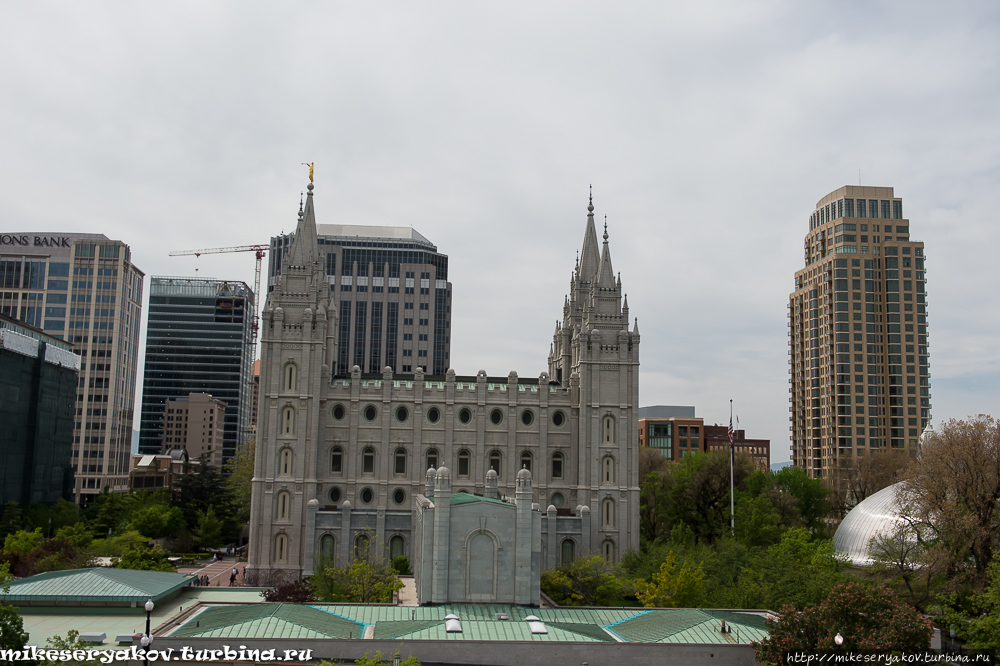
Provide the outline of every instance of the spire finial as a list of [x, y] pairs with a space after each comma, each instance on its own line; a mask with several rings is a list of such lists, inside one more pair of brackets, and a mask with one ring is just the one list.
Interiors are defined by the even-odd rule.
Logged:
[[609, 237], [607, 230], [607, 215], [605, 215], [604, 232], [603, 237], [605, 242], [607, 242]]
[[304, 193], [300, 191], [300, 211], [299, 209], [300, 215], [303, 211], [303, 199]]
[[592, 183], [589, 187], [590, 189], [589, 202], [588, 207], [588, 211], [592, 213], [594, 209], [592, 199]]

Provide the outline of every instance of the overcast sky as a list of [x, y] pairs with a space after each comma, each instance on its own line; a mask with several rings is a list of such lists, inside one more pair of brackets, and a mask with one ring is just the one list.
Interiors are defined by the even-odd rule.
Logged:
[[802, 258], [808, 216], [824, 194], [850, 183], [895, 187], [914, 239], [926, 241], [933, 422], [993, 411], [1000, 393], [997, 199], [1000, 195], [1000, 11], [996, 2], [740, 2], [520, 3], [7, 2], [0, 5], [0, 231], [94, 231], [129, 243], [136, 266], [151, 275], [198, 275], [253, 281], [251, 254], [170, 258], [167, 251], [268, 242], [269, 236], [293, 230], [308, 161], [315, 161], [318, 222], [412, 226], [449, 256], [453, 292], [452, 361], [458, 373], [537, 376], [543, 369], [583, 232], [589, 183], [600, 221], [607, 215], [612, 256], [642, 334], [640, 404], [692, 404], [707, 422], [727, 422], [730, 397], [749, 436], [771, 438], [773, 463], [789, 459], [786, 302]]

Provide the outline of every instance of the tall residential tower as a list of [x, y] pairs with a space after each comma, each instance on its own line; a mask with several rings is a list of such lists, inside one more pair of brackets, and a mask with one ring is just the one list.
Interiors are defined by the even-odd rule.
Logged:
[[889, 187], [845, 186], [823, 197], [809, 218], [804, 245], [805, 267], [795, 273], [795, 291], [790, 295], [789, 308], [792, 461], [816, 478], [829, 476], [831, 469], [888, 448], [914, 450], [931, 417], [926, 303], [924, 242], [911, 240], [909, 221], [903, 217], [902, 202]]

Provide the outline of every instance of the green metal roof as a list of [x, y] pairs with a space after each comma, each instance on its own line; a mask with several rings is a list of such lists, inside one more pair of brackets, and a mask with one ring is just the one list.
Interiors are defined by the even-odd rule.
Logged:
[[307, 606], [295, 604], [274, 604], [260, 603], [251, 605], [210, 607], [194, 616], [169, 635], [181, 637], [202, 637], [247, 638], [259, 637], [295, 639], [300, 638], [360, 638], [364, 630], [363, 624], [330, 612]]
[[[439, 606], [407, 607], [382, 605], [263, 604], [209, 606], [169, 634], [176, 637], [263, 638], [356, 638], [365, 636], [368, 628], [373, 627], [368, 636], [376, 639], [425, 640], [476, 640], [663, 643], [746, 644], [767, 636], [762, 617], [751, 613], [686, 609], [640, 609], [566, 608], [542, 609], [500, 604], [451, 604]], [[462, 633], [446, 633], [444, 618], [450, 612], [461, 619]], [[548, 634], [532, 634], [525, 617], [536, 615], [546, 626]], [[725, 619], [733, 633], [721, 634], [721, 619]], [[506, 614], [510, 620], [496, 620], [496, 614]]]
[[16, 603], [21, 602], [42, 605], [46, 603], [58, 604], [75, 602], [122, 603], [136, 602], [143, 605], [149, 598], [155, 602], [174, 593], [187, 585], [194, 576], [168, 572], [145, 571], [109, 568], [94, 568], [43, 573], [9, 583], [9, 595], [4, 596], [5, 600]]
[[459, 492], [450, 494], [450, 504], [453, 505], [465, 504], [475, 502], [487, 502], [499, 504], [509, 507], [514, 508], [514, 505], [508, 502], [498, 499], [484, 497], [462, 492]]

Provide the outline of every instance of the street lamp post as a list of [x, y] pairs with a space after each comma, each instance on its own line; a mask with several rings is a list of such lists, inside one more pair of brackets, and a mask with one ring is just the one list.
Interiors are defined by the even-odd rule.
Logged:
[[[154, 608], [154, 604], [151, 599], [148, 599], [144, 606], [147, 615], [146, 622], [146, 629], [145, 633], [140, 640], [140, 644], [141, 644], [145, 653], [153, 641], [151, 634], [151, 613]], [[148, 658], [144, 653], [144, 665], [148, 666]]]

